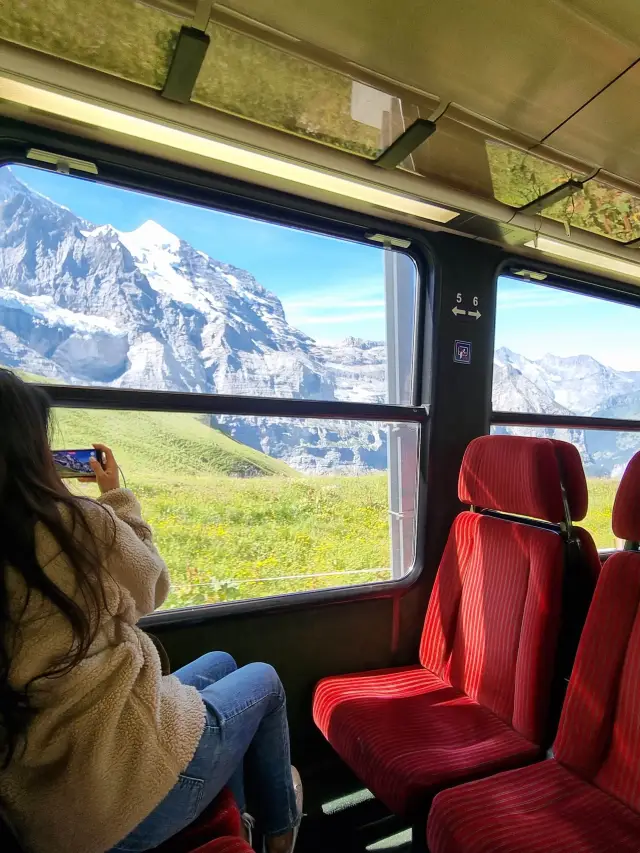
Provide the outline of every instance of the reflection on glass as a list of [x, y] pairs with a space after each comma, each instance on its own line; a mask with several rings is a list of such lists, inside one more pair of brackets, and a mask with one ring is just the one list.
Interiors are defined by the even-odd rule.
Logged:
[[570, 179], [580, 177], [566, 169], [520, 150], [507, 147], [498, 143], [486, 141], [486, 149], [494, 187], [495, 198], [500, 202], [516, 207], [520, 207], [534, 200]]
[[306, 399], [411, 404], [417, 272], [412, 258], [374, 245], [358, 244], [24, 167], [0, 167], [0, 363], [59, 383]]
[[215, 24], [208, 29], [211, 43], [196, 85], [193, 99], [203, 104], [367, 157], [375, 157], [380, 149], [380, 132], [383, 111], [390, 98], [382, 93], [354, 84], [350, 78]]
[[0, 29], [2, 38], [65, 59], [152, 87], [161, 88], [164, 83], [180, 27], [182, 22], [173, 16], [132, 0], [30, 0], [26, 3], [15, 0], [0, 0]]
[[[84, 447], [102, 439], [112, 446], [128, 484], [141, 501], [144, 517], [152, 525], [159, 550], [169, 566], [173, 588], [165, 607], [188, 606], [383, 581], [404, 575], [413, 565], [419, 428], [415, 425], [271, 418], [210, 417], [188, 414], [56, 409], [55, 446]], [[92, 494], [96, 487], [71, 486]]]
[[[623, 242], [640, 237], [640, 199], [595, 180], [585, 183], [584, 189], [542, 211], [542, 216]], [[538, 198], [571, 178], [579, 179], [583, 176], [530, 154], [495, 143], [487, 142], [486, 147], [495, 198], [499, 201], [514, 207], [520, 207]]]

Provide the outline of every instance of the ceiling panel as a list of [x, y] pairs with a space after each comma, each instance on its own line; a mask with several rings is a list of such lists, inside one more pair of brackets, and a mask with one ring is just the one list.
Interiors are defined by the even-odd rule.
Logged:
[[640, 44], [640, 16], [637, 12], [637, 4], [635, 0], [553, 0], [557, 5], [566, 7], [575, 15], [580, 17], [614, 39], [630, 46], [636, 50]]
[[637, 107], [640, 102], [640, 64], [627, 73], [549, 138], [548, 144], [640, 184], [640, 112]]
[[225, 6], [404, 83], [435, 94], [511, 128], [540, 139], [625, 68], [640, 54], [640, 5], [632, 0], [529, 0], [525, 3], [512, 0], [397, 0], [393, 4], [385, 0], [284, 0], [266, 5], [263, 0], [226, 0]]

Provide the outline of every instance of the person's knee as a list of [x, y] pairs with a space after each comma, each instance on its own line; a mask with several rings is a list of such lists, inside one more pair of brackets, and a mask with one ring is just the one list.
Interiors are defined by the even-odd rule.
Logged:
[[203, 655], [201, 659], [206, 668], [219, 679], [237, 670], [237, 665], [233, 657], [228, 653], [221, 651], [214, 651]]
[[248, 665], [252, 670], [255, 677], [263, 686], [265, 690], [276, 695], [284, 701], [284, 689], [282, 683], [278, 674], [274, 667], [269, 664], [260, 662], [256, 662]]

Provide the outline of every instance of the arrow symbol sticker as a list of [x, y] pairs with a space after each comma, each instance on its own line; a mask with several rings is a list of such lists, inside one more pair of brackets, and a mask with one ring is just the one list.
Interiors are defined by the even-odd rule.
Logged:
[[477, 320], [482, 316], [480, 312], [477, 310], [473, 311], [468, 311], [468, 316], [473, 317]]
[[467, 314], [466, 310], [462, 309], [460, 309], [456, 306], [455, 305], [451, 312], [456, 316], [461, 315], [465, 315]]

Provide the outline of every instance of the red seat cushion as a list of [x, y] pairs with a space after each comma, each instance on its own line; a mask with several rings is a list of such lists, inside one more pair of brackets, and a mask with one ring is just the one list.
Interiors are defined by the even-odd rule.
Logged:
[[540, 756], [540, 748], [520, 735], [493, 713], [421, 666], [325, 679], [318, 684], [314, 701], [314, 718], [318, 726], [339, 754], [354, 770], [380, 800], [398, 814], [411, 814], [444, 785], [533, 761]]
[[618, 801], [553, 760], [544, 762], [463, 785], [441, 793], [434, 800], [429, 819], [427, 837], [430, 853], [637, 853], [640, 849], [640, 816]]
[[232, 836], [240, 838], [241, 834], [241, 816], [232, 793], [229, 788], [224, 788], [217, 796], [190, 825], [155, 849], [156, 853], [200, 853], [199, 848], [215, 839]]
[[254, 853], [253, 849], [249, 845], [244, 839], [237, 837], [231, 837], [228, 836], [216, 839], [191, 852], [194, 853]]
[[408, 815], [446, 785], [531, 762], [538, 757], [547, 711], [560, 611], [564, 547], [558, 533], [472, 513], [462, 513], [454, 522], [429, 605], [420, 653], [422, 668], [326, 679], [317, 686], [314, 702], [314, 718], [321, 731], [354, 772], [392, 811]]

